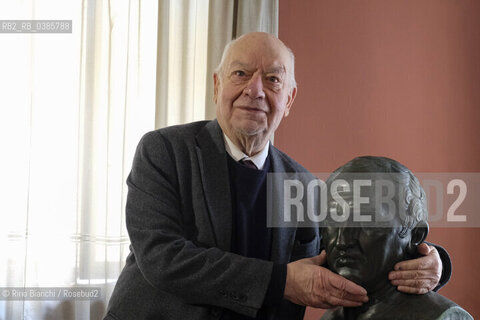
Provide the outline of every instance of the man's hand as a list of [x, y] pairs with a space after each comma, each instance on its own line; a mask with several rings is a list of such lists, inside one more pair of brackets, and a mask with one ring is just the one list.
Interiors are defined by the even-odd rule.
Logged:
[[338, 306], [352, 307], [359, 306], [368, 301], [367, 293], [365, 289], [321, 266], [326, 260], [326, 254], [324, 250], [320, 255], [292, 262], [287, 265], [287, 274], [284, 297], [294, 303], [305, 306], [309, 306], [326, 309]]
[[442, 263], [439, 254], [435, 247], [422, 243], [417, 248], [418, 252], [424, 257], [400, 262], [393, 267], [395, 271], [389, 272], [389, 278], [393, 286], [398, 286], [397, 289], [402, 292], [414, 294], [424, 294], [434, 289], [438, 284], [440, 280], [442, 272]]

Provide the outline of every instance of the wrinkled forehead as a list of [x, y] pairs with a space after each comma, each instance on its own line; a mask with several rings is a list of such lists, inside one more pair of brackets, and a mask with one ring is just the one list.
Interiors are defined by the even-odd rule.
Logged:
[[265, 71], [277, 71], [288, 72], [292, 70], [290, 54], [286, 46], [278, 39], [269, 35], [260, 35], [258, 36], [249, 36], [241, 38], [230, 47], [226, 60], [226, 67], [230, 68], [239, 66], [244, 67], [269, 69]]

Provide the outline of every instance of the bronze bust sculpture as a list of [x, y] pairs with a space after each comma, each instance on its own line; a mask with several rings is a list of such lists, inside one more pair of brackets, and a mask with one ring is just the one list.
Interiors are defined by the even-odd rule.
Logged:
[[[418, 180], [409, 169], [392, 159], [368, 156], [355, 158], [335, 171], [327, 180], [328, 191], [333, 184], [338, 192], [336, 196], [329, 192], [328, 210], [336, 214], [337, 219], [328, 221], [322, 231], [327, 257], [327, 264], [331, 270], [364, 287], [368, 291], [369, 302], [358, 308], [338, 308], [325, 312], [322, 320], [350, 319], [473, 319], [470, 314], [450, 300], [435, 292], [430, 292], [423, 295], [412, 295], [397, 291], [387, 278], [389, 272], [397, 262], [416, 257], [416, 247], [423, 242], [428, 232], [426, 196]], [[384, 196], [386, 187], [390, 187], [391, 202], [377, 201]], [[353, 181], [363, 181], [363, 188], [352, 188]], [[348, 214], [357, 209], [356, 215]], [[342, 184], [351, 186], [342, 189]], [[348, 219], [338, 219], [348, 215]], [[343, 210], [343, 215], [337, 214]]]

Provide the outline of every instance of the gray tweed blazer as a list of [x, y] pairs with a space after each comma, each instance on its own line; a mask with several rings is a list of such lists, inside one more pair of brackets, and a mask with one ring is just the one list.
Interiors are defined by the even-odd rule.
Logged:
[[[243, 257], [230, 252], [232, 225], [232, 209], [227, 159], [222, 132], [217, 121], [213, 120], [174, 126], [147, 133], [138, 145], [131, 172], [127, 180], [128, 192], [126, 211], [126, 223], [131, 242], [131, 251], [111, 297], [105, 319], [125, 320], [130, 319], [220, 319], [225, 308], [253, 318], [262, 305], [269, 283], [274, 263], [285, 264], [291, 261], [318, 254], [320, 247], [320, 237], [316, 228], [274, 228], [272, 232], [272, 248], [270, 261]], [[269, 148], [272, 172], [308, 172], [302, 166], [274, 147]], [[284, 300], [281, 304], [268, 310], [269, 319], [303, 319], [304, 308]], [[278, 215], [282, 214], [280, 205]]]

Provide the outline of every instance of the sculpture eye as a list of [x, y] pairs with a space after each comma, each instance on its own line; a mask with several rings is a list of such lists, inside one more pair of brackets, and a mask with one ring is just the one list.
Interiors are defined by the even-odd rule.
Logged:
[[389, 232], [390, 230], [389, 228], [383, 227], [370, 223], [363, 223], [365, 224], [361, 227], [363, 232], [370, 237], [375, 237], [380, 236], [384, 234]]
[[328, 235], [335, 234], [337, 232], [338, 228], [330, 227], [325, 227], [324, 229], [325, 233], [330, 234]]

